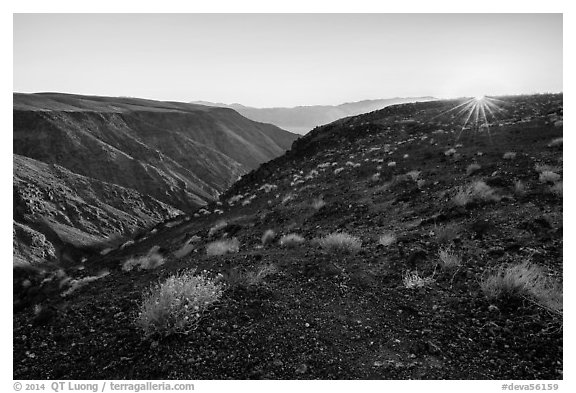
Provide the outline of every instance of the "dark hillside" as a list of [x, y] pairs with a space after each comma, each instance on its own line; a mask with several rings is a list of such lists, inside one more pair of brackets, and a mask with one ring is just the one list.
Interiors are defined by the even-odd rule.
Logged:
[[[166, 221], [128, 244], [60, 271], [15, 271], [14, 378], [83, 379], [563, 379], [563, 318], [562, 314], [563, 246], [562, 186], [563, 166], [562, 134], [563, 96], [553, 95], [497, 97], [498, 113], [485, 124], [465, 122], [451, 110], [463, 100], [405, 104], [341, 120], [316, 129], [294, 143], [292, 150], [245, 175], [216, 201], [190, 215]], [[223, 290], [217, 301], [186, 316], [198, 322], [187, 334], [145, 336], [135, 321], [142, 317], [140, 305], [152, 285], [192, 269]], [[142, 255], [147, 262], [158, 253], [164, 263], [128, 271], [126, 262]], [[59, 295], [70, 287], [56, 284], [65, 276], [76, 280], [97, 277], [65, 297]]]

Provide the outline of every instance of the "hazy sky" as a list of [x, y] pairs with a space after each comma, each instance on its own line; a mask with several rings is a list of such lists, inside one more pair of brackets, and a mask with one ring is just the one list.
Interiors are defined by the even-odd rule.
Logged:
[[334, 104], [365, 99], [428, 95], [446, 97], [562, 91], [562, 14], [15, 14], [14, 19], [14, 92], [54, 91], [98, 95], [129, 96], [178, 101], [203, 100], [228, 103], [236, 102], [257, 107]]

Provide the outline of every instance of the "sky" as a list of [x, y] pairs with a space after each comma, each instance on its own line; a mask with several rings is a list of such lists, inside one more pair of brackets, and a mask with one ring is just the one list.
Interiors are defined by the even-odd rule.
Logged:
[[439, 98], [553, 92], [563, 92], [563, 25], [562, 14], [14, 14], [13, 63], [13, 91], [18, 92], [37, 92], [46, 91], [109, 96], [127, 96], [186, 102], [199, 100], [262, 107], [332, 104], [378, 98], [434, 96]]

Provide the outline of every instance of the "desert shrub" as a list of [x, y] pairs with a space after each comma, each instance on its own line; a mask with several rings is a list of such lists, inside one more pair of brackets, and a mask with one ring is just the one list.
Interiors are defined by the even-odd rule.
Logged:
[[504, 152], [503, 159], [509, 160], [512, 160], [516, 158], [517, 153], [515, 152], [506, 152], [505, 154]]
[[165, 260], [164, 256], [157, 252], [158, 248], [152, 248], [147, 254], [142, 256], [132, 257], [125, 261], [122, 266], [122, 271], [130, 271], [136, 268], [138, 270], [147, 270], [155, 268], [164, 264]]
[[550, 171], [544, 171], [540, 173], [539, 177], [539, 181], [542, 183], [555, 183], [560, 180], [561, 176], [558, 174], [554, 172]]
[[259, 267], [257, 270], [253, 271], [247, 272], [246, 277], [246, 284], [249, 286], [255, 286], [262, 285], [265, 279], [265, 278], [278, 272], [278, 268], [273, 264], [267, 264]]
[[456, 150], [453, 148], [451, 148], [447, 150], [444, 152], [445, 157], [446, 156], [452, 156], [456, 154]]
[[312, 202], [311, 205], [313, 209], [318, 210], [322, 208], [322, 207], [326, 205], [326, 203], [320, 196], [319, 198], [315, 198]]
[[290, 248], [295, 247], [299, 245], [304, 242], [304, 238], [302, 236], [295, 234], [288, 234], [282, 236], [279, 241], [280, 245], [284, 247], [288, 247]]
[[406, 271], [403, 276], [403, 283], [405, 287], [409, 289], [419, 288], [433, 284], [434, 280], [433, 276], [427, 277], [421, 277], [417, 271]]
[[263, 191], [262, 190], [266, 193], [270, 193], [269, 192], [278, 188], [277, 185], [267, 184], [265, 184], [259, 188], [259, 191]]
[[235, 253], [239, 251], [240, 242], [237, 238], [227, 239], [212, 242], [206, 245], [206, 252], [208, 256], [214, 256], [223, 255], [229, 253]]
[[223, 292], [223, 288], [221, 284], [208, 276], [206, 272], [195, 276], [193, 271], [175, 275], [170, 277], [162, 283], [153, 286], [143, 299], [140, 308], [136, 323], [143, 331], [145, 337], [156, 336], [166, 336], [177, 333], [186, 334], [195, 329], [202, 314], [213, 304], [219, 300]]
[[563, 145], [563, 137], [559, 137], [552, 140], [548, 145], [548, 147], [562, 147]]
[[215, 225], [210, 228], [208, 233], [208, 237], [212, 237], [216, 235], [220, 232], [228, 225], [226, 221], [224, 220], [219, 220], [219, 221], [215, 223]]
[[464, 189], [460, 188], [458, 192], [453, 199], [453, 203], [458, 206], [465, 206], [473, 201], [480, 202], [495, 202], [500, 200], [500, 198], [495, 192], [492, 188], [482, 181], [474, 182]]
[[261, 239], [263, 245], [269, 244], [273, 241], [276, 236], [276, 232], [271, 229], [269, 229], [265, 231]]
[[469, 176], [470, 176], [477, 171], [481, 169], [481, 167], [480, 165], [476, 163], [473, 163], [469, 165], [466, 170], [466, 175]]
[[552, 280], [543, 272], [541, 268], [527, 261], [518, 264], [510, 266], [501, 266], [495, 271], [483, 279], [480, 285], [482, 290], [486, 297], [490, 300], [525, 299], [530, 301], [540, 306], [555, 312], [562, 312], [563, 306], [563, 298], [562, 289], [560, 285]]
[[456, 194], [453, 199], [453, 203], [457, 206], [463, 207], [468, 205], [472, 200], [471, 196], [470, 195], [465, 189], [460, 188]]
[[392, 232], [387, 232], [379, 237], [378, 243], [383, 246], [387, 247], [391, 245], [396, 242], [397, 239], [395, 234]]
[[336, 175], [342, 172], [344, 169], [345, 168], [342, 167], [338, 168], [334, 170], [334, 174]]
[[462, 260], [460, 256], [449, 249], [439, 249], [438, 256], [441, 267], [445, 269], [452, 269], [461, 266]]
[[333, 233], [321, 238], [318, 242], [319, 244], [324, 250], [332, 252], [337, 252], [354, 253], [360, 250], [362, 243], [360, 239], [354, 236], [350, 235], [346, 233]]
[[434, 231], [436, 240], [441, 244], [447, 243], [452, 241], [458, 237], [461, 231], [461, 227], [455, 224], [450, 224], [440, 227], [436, 227]]

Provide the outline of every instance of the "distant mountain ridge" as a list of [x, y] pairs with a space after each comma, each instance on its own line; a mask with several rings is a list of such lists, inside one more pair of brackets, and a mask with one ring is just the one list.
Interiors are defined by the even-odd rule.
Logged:
[[[14, 93], [13, 109], [14, 195], [23, 210], [36, 206], [32, 215], [19, 216], [24, 219], [20, 224], [25, 226], [47, 218], [53, 228], [65, 226], [64, 234], [73, 234], [65, 240], [80, 242], [80, 238], [97, 237], [148, 226], [171, 217], [180, 212], [192, 211], [214, 199], [242, 175], [285, 152], [298, 136], [272, 125], [255, 122], [242, 116], [232, 109], [211, 107], [175, 102], [163, 102], [143, 99], [85, 96], [55, 93], [24, 94]], [[85, 206], [108, 206], [115, 203], [121, 211], [112, 215], [122, 219], [110, 221], [104, 213], [91, 219], [98, 221], [95, 228], [83, 226]], [[54, 199], [76, 199], [74, 213], [54, 203]], [[93, 192], [83, 197], [73, 197], [87, 182]], [[37, 190], [54, 189], [53, 200], [47, 201]], [[131, 201], [149, 201], [159, 209]], [[70, 172], [61, 176], [62, 171], [53, 171], [57, 166]], [[113, 190], [109, 194], [102, 190]], [[74, 218], [73, 213], [82, 216]]]
[[362, 100], [363, 101], [345, 103], [338, 105], [317, 105], [307, 106], [285, 107], [255, 108], [236, 103], [232, 104], [215, 103], [204, 101], [194, 101], [193, 103], [207, 106], [231, 108], [248, 118], [256, 121], [274, 124], [281, 128], [300, 134], [305, 134], [316, 126], [324, 125], [345, 117], [353, 116], [381, 109], [391, 105], [416, 102], [432, 101], [437, 99], [433, 97], [426, 96], [424, 97], [398, 97], [386, 99]]

